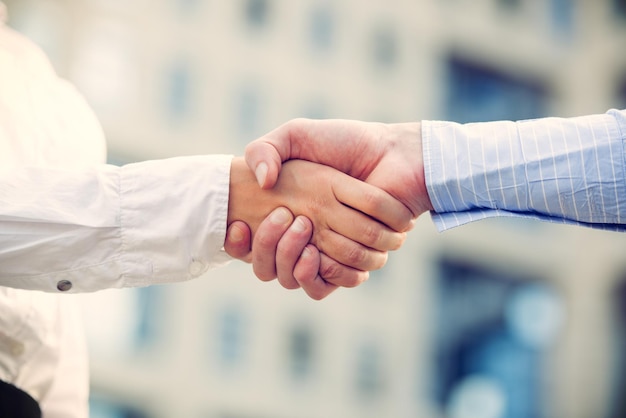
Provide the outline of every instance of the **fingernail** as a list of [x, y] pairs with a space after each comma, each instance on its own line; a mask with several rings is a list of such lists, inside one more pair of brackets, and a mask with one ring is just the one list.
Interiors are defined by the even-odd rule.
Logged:
[[293, 223], [290, 228], [293, 232], [300, 233], [305, 231], [306, 229], [306, 225], [304, 221], [303, 221], [301, 217], [297, 217]]
[[311, 249], [310, 250], [308, 246], [306, 246], [303, 250], [301, 254], [300, 258], [307, 258], [311, 257], [313, 253]]
[[236, 226], [234, 226], [230, 229], [229, 233], [229, 237], [231, 242], [241, 242], [244, 238], [245, 235], [240, 227]]
[[266, 163], [262, 162], [257, 165], [255, 172], [255, 175], [258, 183], [261, 188], [265, 183], [268, 171], [268, 167]]
[[270, 220], [273, 224], [278, 225], [284, 225], [290, 222], [291, 218], [290, 214], [286, 209], [281, 207], [276, 209], [272, 212], [270, 216]]

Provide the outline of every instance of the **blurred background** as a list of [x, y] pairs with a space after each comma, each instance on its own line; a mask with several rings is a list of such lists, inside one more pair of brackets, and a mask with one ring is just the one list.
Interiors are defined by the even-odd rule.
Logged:
[[[276, 283], [260, 283], [248, 265], [233, 263], [190, 283], [82, 295], [91, 353], [92, 417], [97, 418], [431, 418], [615, 418], [625, 416], [626, 350], [626, 235], [519, 220], [490, 220], [438, 234], [425, 214], [403, 247], [360, 288], [340, 290], [322, 302], [311, 302], [302, 291], [286, 291]], [[626, 0], [291, 0], [6, 0], [12, 26], [30, 37], [46, 51], [59, 73], [77, 85], [98, 114], [107, 135], [111, 164], [199, 153], [243, 153], [245, 144], [292, 117], [347, 118], [394, 122], [434, 119], [469, 121], [581, 115], [626, 107]]]

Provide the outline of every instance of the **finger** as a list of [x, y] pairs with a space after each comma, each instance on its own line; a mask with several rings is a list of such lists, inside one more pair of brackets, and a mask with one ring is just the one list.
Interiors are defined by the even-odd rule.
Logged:
[[337, 199], [346, 205], [356, 209], [380, 221], [396, 231], [403, 232], [408, 231], [411, 227], [411, 222], [414, 217], [411, 211], [405, 205], [383, 190], [376, 187], [353, 178], [343, 176], [335, 176], [332, 186]]
[[[310, 220], [303, 216], [298, 216], [283, 235], [278, 244], [276, 254], [276, 268], [278, 280], [282, 286], [288, 289], [295, 289], [301, 287], [294, 276], [294, 268], [307, 244], [309, 243], [313, 232], [313, 226]], [[317, 274], [318, 267], [315, 265], [315, 274]]]
[[394, 231], [385, 225], [357, 210], [344, 206], [340, 206], [334, 210], [333, 216], [328, 218], [327, 223], [330, 229], [343, 236], [370, 248], [380, 251], [390, 251], [399, 249], [406, 240], [406, 232], [398, 232]]
[[[272, 188], [276, 183], [283, 161], [301, 157], [298, 151], [303, 149], [301, 143], [307, 139], [311, 120], [301, 118], [292, 120], [284, 124], [265, 135], [248, 144], [245, 149], [245, 160], [250, 169], [254, 171], [258, 182], [261, 188], [266, 189]], [[314, 148], [321, 148], [325, 146], [318, 138], [314, 143]]]
[[342, 264], [331, 258], [325, 254], [321, 254], [319, 272], [320, 276], [327, 282], [337, 286], [351, 288], [355, 287], [366, 281], [369, 277], [369, 272], [351, 268]]
[[256, 276], [263, 281], [273, 280], [277, 277], [275, 260], [278, 243], [281, 237], [291, 224], [293, 220], [293, 216], [289, 210], [280, 206], [272, 212], [267, 218], [263, 220], [255, 234], [252, 245], [252, 256], [253, 270]]
[[[318, 275], [320, 264], [320, 254], [316, 247], [311, 244], [307, 244], [299, 256], [293, 269], [293, 276], [300, 286], [305, 283], [305, 291], [311, 292], [310, 283], [314, 283]], [[321, 296], [321, 293], [317, 294]]]
[[[283, 162], [295, 157], [291, 150], [298, 147], [294, 143], [299, 137], [292, 132], [292, 127], [298, 126], [298, 122], [294, 121], [290, 121], [247, 145], [245, 149], [245, 159], [250, 169], [254, 171], [258, 182], [261, 188], [266, 189], [272, 188], [276, 182]], [[306, 122], [303, 118], [301, 121]]]
[[314, 266], [319, 264], [320, 254], [316, 247], [312, 245], [307, 245], [303, 251], [301, 256], [294, 270], [294, 274], [300, 285], [310, 298], [317, 300], [321, 300], [336, 290], [338, 286], [324, 280], [318, 273], [317, 269], [313, 270]]
[[323, 253], [328, 255], [341, 264], [360, 270], [367, 271], [375, 270], [381, 268], [387, 262], [387, 253], [383, 251], [379, 251], [365, 246], [331, 230], [327, 229], [316, 232], [311, 242]]
[[232, 257], [248, 263], [252, 262], [251, 249], [251, 231], [247, 224], [241, 221], [234, 221], [228, 228], [224, 245], [225, 251]]

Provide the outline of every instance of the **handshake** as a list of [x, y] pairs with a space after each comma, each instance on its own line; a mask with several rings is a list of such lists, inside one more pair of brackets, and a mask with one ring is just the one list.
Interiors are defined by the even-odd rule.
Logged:
[[387, 262], [387, 251], [399, 249], [418, 215], [433, 209], [425, 187], [420, 123], [388, 124], [340, 120], [316, 121], [296, 118], [246, 146], [245, 158], [239, 157], [232, 161], [228, 214], [228, 227], [224, 248], [233, 258], [252, 263], [255, 274], [263, 281], [277, 279], [287, 289], [301, 288], [313, 299], [322, 299], [338, 287], [354, 287], [367, 279], [368, 271], [380, 268]]

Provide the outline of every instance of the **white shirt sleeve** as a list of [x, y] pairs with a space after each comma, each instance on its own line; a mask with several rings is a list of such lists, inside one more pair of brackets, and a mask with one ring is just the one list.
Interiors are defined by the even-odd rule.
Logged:
[[227, 217], [230, 167], [231, 156], [197, 156], [142, 162], [121, 167], [102, 165], [92, 168], [67, 170], [45, 167], [27, 167], [0, 172], [0, 286], [58, 292], [79, 292], [181, 281], [197, 277], [210, 268], [223, 264], [230, 258], [223, 250]]

